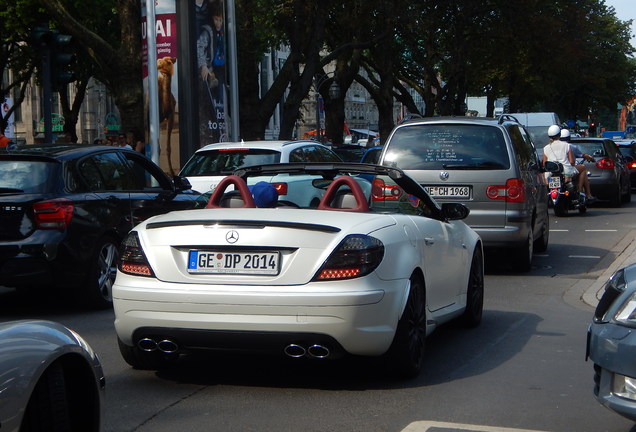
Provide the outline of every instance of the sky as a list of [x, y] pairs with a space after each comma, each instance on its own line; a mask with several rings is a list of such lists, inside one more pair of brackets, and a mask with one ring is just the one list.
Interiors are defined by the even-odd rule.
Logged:
[[636, 32], [636, 0], [605, 0], [605, 4], [608, 6], [613, 6], [615, 10], [617, 18], [622, 21], [633, 20], [632, 25], [632, 36], [631, 40], [632, 46], [636, 47], [636, 36], [634, 35]]

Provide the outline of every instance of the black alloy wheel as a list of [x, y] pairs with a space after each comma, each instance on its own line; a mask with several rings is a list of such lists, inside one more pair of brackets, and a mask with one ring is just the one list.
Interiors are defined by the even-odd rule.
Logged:
[[409, 379], [418, 376], [423, 366], [426, 334], [426, 314], [425, 285], [421, 275], [413, 274], [410, 280], [410, 289], [406, 305], [397, 327], [393, 342], [388, 352], [389, 363], [393, 374], [400, 378]]

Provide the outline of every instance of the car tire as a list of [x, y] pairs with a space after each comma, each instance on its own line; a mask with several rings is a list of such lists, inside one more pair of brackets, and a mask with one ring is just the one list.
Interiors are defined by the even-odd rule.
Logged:
[[533, 232], [530, 227], [527, 239], [521, 247], [518, 247], [513, 250], [512, 259], [512, 264], [515, 271], [522, 272], [526, 272], [530, 271], [534, 251], [533, 249], [534, 243]]
[[626, 191], [626, 193], [622, 195], [622, 201], [623, 203], [627, 203], [631, 202], [632, 199], [631, 188], [630, 184], [627, 184]]
[[426, 301], [425, 286], [422, 276], [414, 274], [410, 278], [411, 283], [407, 301], [402, 316], [399, 320], [394, 338], [388, 353], [390, 372], [398, 378], [407, 379], [414, 378], [419, 375], [423, 365], [426, 333]]
[[143, 351], [135, 346], [129, 346], [125, 344], [117, 337], [119, 350], [125, 362], [135, 369], [142, 370], [162, 370], [174, 366], [179, 354], [168, 355], [157, 351], [147, 352]]
[[547, 250], [549, 242], [549, 225], [550, 227], [549, 218], [549, 212], [546, 208], [544, 222], [541, 228], [541, 233], [540, 237], [535, 240], [533, 245], [534, 251], [539, 253], [544, 252]]
[[567, 216], [568, 212], [568, 204], [566, 199], [562, 197], [554, 204], [554, 208], [553, 208], [555, 216], [560, 217], [562, 217]]
[[464, 327], [471, 328], [479, 326], [483, 313], [484, 287], [484, 272], [483, 257], [481, 249], [478, 244], [473, 254], [469, 276], [467, 291], [467, 298], [466, 309], [460, 318], [460, 322]]
[[66, 390], [66, 381], [62, 365], [58, 361], [51, 364], [41, 377], [36, 385], [27, 405], [20, 430], [22, 432], [38, 432], [42, 431], [55, 432], [64, 432], [73, 430], [70, 415], [70, 408]]
[[613, 207], [620, 207], [622, 203], [622, 199], [621, 190], [620, 183], [610, 197], [610, 206]]
[[118, 246], [113, 238], [105, 237], [98, 241], [98, 242], [90, 262], [90, 267], [84, 283], [78, 288], [82, 291], [78, 294], [84, 301], [87, 306], [97, 308], [107, 308], [112, 306], [112, 288], [116, 275], [119, 256]]

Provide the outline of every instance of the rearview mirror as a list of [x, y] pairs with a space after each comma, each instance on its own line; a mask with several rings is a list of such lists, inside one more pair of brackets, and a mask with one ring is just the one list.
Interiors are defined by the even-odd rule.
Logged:
[[469, 215], [470, 211], [468, 207], [461, 203], [442, 203], [442, 213], [443, 217], [447, 220], [460, 220], [464, 219]]

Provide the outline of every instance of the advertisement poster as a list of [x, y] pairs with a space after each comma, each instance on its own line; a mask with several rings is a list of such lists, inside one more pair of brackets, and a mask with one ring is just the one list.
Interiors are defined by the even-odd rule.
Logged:
[[228, 135], [226, 117], [228, 105], [227, 79], [225, 17], [224, 0], [194, 0], [195, 4], [196, 46], [197, 72], [197, 78], [199, 122], [199, 147], [212, 143], [227, 141]]
[[[168, 174], [177, 174], [180, 168], [178, 105], [178, 68], [176, 0], [155, 0], [155, 14], [156, 26], [155, 31], [157, 59], [159, 112], [160, 130], [159, 139], [160, 165]], [[145, 0], [141, 1], [142, 20], [141, 24], [142, 32], [142, 60], [144, 92], [146, 96], [145, 117], [148, 118], [148, 47], [147, 38], [149, 34], [152, 38], [152, 32], [148, 31], [146, 23], [146, 7]], [[150, 146], [146, 145], [146, 156], [151, 157], [149, 153]], [[147, 136], [144, 142], [148, 142]]]
[[[14, 113], [12, 113], [7, 120], [6, 129], [5, 127], [4, 135], [12, 140], [15, 139], [15, 129], [14, 131], [15, 124], [14, 117]], [[13, 106], [13, 98], [7, 96], [2, 103], [2, 117], [5, 118], [10, 110]]]

